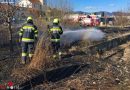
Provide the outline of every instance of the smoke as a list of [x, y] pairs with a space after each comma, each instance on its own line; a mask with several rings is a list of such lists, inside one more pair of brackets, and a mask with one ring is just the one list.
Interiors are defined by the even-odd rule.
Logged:
[[82, 29], [73, 31], [69, 30], [68, 31], [64, 31], [63, 35], [61, 37], [61, 45], [66, 45], [64, 46], [68, 45], [67, 46], [72, 44], [73, 43], [83, 40], [86, 41], [98, 41], [102, 40], [105, 36], [105, 32], [104, 34], [101, 30], [94, 28], [90, 28], [86, 29]]

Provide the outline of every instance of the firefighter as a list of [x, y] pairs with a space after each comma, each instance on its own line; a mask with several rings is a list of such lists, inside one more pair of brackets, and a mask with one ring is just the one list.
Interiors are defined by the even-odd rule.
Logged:
[[36, 43], [38, 35], [38, 31], [36, 26], [33, 24], [33, 20], [32, 17], [28, 17], [27, 20], [27, 21], [22, 27], [20, 30], [19, 34], [22, 48], [22, 64], [26, 64], [26, 60], [28, 55], [30, 59], [30, 61], [33, 55], [34, 49], [34, 44]]
[[59, 24], [59, 20], [60, 19], [56, 18], [53, 20], [53, 24], [49, 29], [49, 30], [51, 37], [51, 43], [53, 51], [53, 55], [54, 53], [53, 57], [56, 58], [56, 54], [58, 53], [60, 57], [61, 56], [60, 47], [60, 35], [64, 33], [63, 32], [62, 28]]

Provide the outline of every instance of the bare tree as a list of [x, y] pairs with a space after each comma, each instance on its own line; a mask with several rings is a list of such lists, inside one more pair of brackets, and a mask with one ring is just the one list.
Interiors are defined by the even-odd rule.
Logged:
[[65, 14], [67, 14], [72, 11], [72, 6], [73, 8], [72, 4], [69, 3], [71, 3], [70, 0], [55, 0], [57, 1], [53, 0], [48, 0], [47, 2], [49, 3], [47, 3], [50, 8], [48, 8], [49, 10], [48, 9], [50, 17], [54, 18], [55, 17], [61, 18], [62, 19]]
[[0, 12], [1, 10], [0, 15], [0, 19], [4, 22], [2, 23], [6, 23], [7, 24], [8, 32], [9, 39], [10, 45], [10, 51], [12, 52], [13, 51], [13, 47], [12, 34], [12, 27], [11, 29], [12, 25], [12, 19], [13, 19], [15, 14], [18, 9], [18, 7], [11, 4], [10, 5], [9, 0], [8, 1], [7, 3], [4, 3], [0, 2]]
[[115, 14], [115, 25], [117, 25], [123, 27], [127, 25], [128, 25], [128, 21], [127, 14], [122, 11], [121, 11]]

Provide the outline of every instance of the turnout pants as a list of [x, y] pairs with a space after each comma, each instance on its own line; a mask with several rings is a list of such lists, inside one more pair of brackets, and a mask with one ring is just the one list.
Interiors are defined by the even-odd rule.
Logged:
[[30, 59], [32, 58], [34, 51], [34, 42], [22, 42], [22, 60], [26, 61], [27, 57], [28, 55]]
[[52, 47], [53, 51], [53, 54], [58, 53], [60, 49], [60, 42], [53, 42], [55, 41], [51, 42]]

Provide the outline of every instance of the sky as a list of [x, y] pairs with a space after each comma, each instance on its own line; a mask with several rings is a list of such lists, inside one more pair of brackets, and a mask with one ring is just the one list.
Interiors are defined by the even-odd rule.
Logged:
[[71, 1], [71, 5], [72, 5], [74, 11], [80, 11], [89, 12], [102, 11], [106, 11], [110, 12], [123, 10], [127, 10], [127, 8], [130, 3], [129, 4], [130, 0], [69, 0]]

